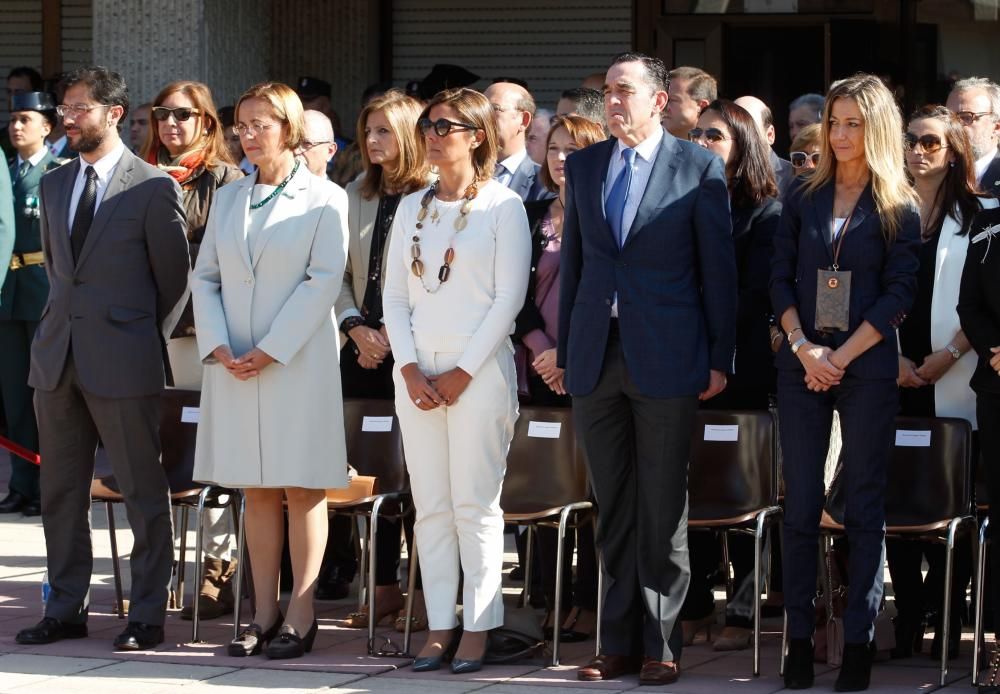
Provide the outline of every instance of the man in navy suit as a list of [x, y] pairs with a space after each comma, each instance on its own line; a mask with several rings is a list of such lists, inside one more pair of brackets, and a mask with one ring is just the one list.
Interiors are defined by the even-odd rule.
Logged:
[[593, 488], [600, 508], [598, 538], [603, 553], [605, 583], [601, 654], [578, 672], [583, 680], [613, 679], [641, 665], [640, 683], [665, 685], [678, 679], [682, 640], [679, 614], [690, 579], [687, 539], [687, 475], [691, 433], [698, 402], [722, 392], [733, 363], [737, 290], [728, 194], [722, 159], [695, 145], [675, 138], [662, 128], [659, 117], [667, 102], [666, 68], [660, 59], [630, 52], [616, 57], [607, 73], [604, 92], [608, 126], [614, 138], [572, 154], [566, 163], [566, 208], [562, 244], [558, 365], [566, 369], [565, 385], [574, 398], [575, 426], [588, 459]]
[[494, 178], [520, 196], [524, 202], [555, 197], [542, 184], [538, 173], [541, 167], [529, 157], [526, 148], [526, 134], [536, 111], [535, 103], [530, 93], [521, 85], [511, 82], [495, 82], [483, 92], [493, 106], [500, 142], [500, 150]]

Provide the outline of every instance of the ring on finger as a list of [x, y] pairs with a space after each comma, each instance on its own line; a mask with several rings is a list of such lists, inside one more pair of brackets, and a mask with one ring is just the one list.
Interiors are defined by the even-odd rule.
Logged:
[[415, 399], [415, 404], [419, 406], [422, 402], [422, 399], [418, 397], [418, 398]]

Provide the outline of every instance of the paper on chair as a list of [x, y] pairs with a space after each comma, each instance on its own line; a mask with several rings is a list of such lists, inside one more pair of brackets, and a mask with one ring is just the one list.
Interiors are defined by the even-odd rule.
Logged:
[[363, 416], [362, 431], [367, 432], [391, 432], [392, 428], [393, 416]]
[[560, 437], [561, 429], [561, 422], [555, 422], [529, 421], [528, 436], [531, 437], [556, 439]]
[[900, 447], [931, 447], [931, 430], [896, 430], [895, 446]]
[[738, 441], [738, 435], [739, 425], [712, 425], [706, 424], [704, 430], [704, 441], [733, 442]]
[[182, 407], [181, 420], [182, 423], [199, 423], [200, 417], [200, 407]]

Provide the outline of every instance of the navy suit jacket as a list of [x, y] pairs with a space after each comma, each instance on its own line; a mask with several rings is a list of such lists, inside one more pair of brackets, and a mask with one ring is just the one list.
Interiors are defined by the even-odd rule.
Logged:
[[565, 384], [572, 395], [586, 395], [594, 389], [601, 374], [608, 337], [613, 297], [617, 293], [620, 336], [629, 377], [643, 395], [657, 399], [697, 395], [709, 385], [709, 369], [731, 372], [733, 363], [737, 293], [737, 280], [729, 201], [722, 160], [697, 145], [676, 139], [665, 130], [640, 205], [623, 247], [619, 246], [603, 212], [604, 186], [610, 159], [618, 145], [614, 138], [571, 154], [566, 163], [566, 203], [561, 254], [558, 365], [566, 369]]
[[981, 183], [981, 188], [988, 194], [1000, 198], [1000, 151], [989, 165], [984, 173]]
[[[790, 306], [797, 308], [805, 337], [811, 342], [837, 349], [866, 320], [881, 333], [883, 340], [855, 359], [847, 368], [847, 374], [861, 378], [896, 378], [898, 374], [898, 351], [895, 331], [905, 318], [915, 298], [919, 265], [920, 225], [918, 213], [914, 207], [903, 214], [899, 231], [894, 242], [887, 243], [870, 184], [863, 190], [846, 231], [839, 259], [840, 270], [852, 272], [848, 330], [821, 335], [815, 328], [817, 269], [829, 270], [833, 260], [831, 225], [835, 189], [832, 181], [811, 195], [804, 193], [805, 183], [797, 180], [786, 196], [774, 243], [771, 271], [770, 293], [775, 316], [778, 320]], [[778, 369], [805, 371], [791, 350], [786, 340], [775, 357]]]
[[554, 198], [555, 194], [544, 187], [539, 176], [540, 166], [532, 160], [529, 156], [525, 156], [518, 168], [511, 177], [508, 188], [520, 196], [523, 202]]

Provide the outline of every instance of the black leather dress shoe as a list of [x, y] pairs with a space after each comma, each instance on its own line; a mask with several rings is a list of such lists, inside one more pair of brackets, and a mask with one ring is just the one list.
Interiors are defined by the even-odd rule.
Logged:
[[115, 650], [148, 650], [164, 642], [164, 631], [162, 626], [130, 621], [124, 631], [115, 638], [114, 643]]
[[52, 643], [63, 639], [84, 638], [88, 636], [87, 623], [72, 624], [62, 622], [55, 618], [45, 617], [37, 625], [19, 631], [15, 639], [16, 643], [26, 645], [39, 645]]
[[23, 506], [30, 501], [18, 492], [12, 490], [8, 494], [0, 503], [0, 514], [15, 513], [21, 511]]
[[25, 501], [21, 508], [22, 516], [29, 517], [36, 517], [41, 515], [41, 506], [39, 501]]

